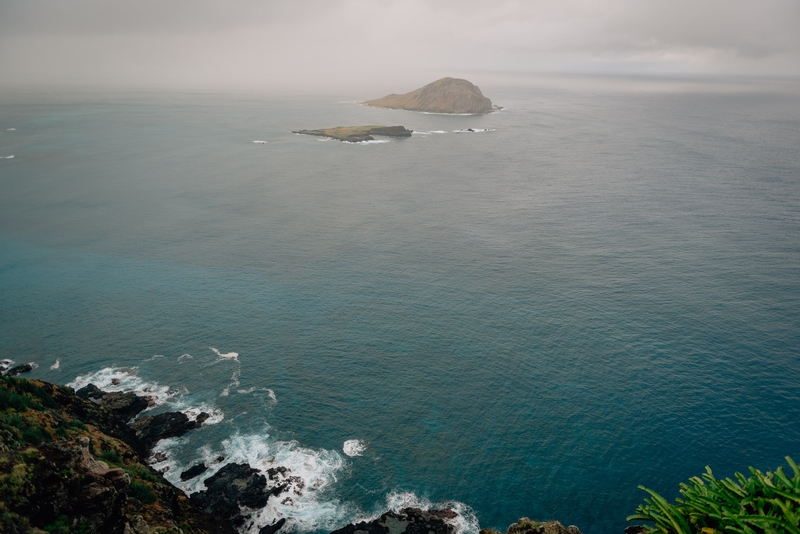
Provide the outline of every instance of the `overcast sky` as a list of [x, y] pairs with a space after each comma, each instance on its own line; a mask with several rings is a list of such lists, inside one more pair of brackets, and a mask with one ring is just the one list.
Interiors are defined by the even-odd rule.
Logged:
[[727, 74], [765, 76], [800, 76], [800, 0], [285, 0], [0, 0], [0, 84], [62, 83], [88, 85], [113, 84], [151, 86], [219, 87], [234, 86], [299, 87], [310, 84], [391, 86], [404, 82], [401, 91], [442, 76], [476, 73], [586, 72]]

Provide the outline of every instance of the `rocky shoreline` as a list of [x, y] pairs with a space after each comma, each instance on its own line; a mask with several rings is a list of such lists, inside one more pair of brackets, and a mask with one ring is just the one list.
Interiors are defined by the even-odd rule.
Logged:
[[[244, 531], [274, 534], [286, 524], [285, 517], [258, 529], [254, 515], [274, 498], [284, 501], [302, 493], [304, 482], [284, 466], [262, 472], [246, 464], [228, 463], [203, 482], [205, 489], [188, 496], [145, 463], [158, 440], [179, 436], [202, 426], [209, 414], [201, 413], [193, 421], [182, 412], [167, 412], [152, 416], [139, 414], [152, 405], [153, 399], [130, 393], [105, 392], [91, 384], [78, 390], [41, 381], [1, 376], [0, 381], [0, 532], [11, 533], [69, 532], [127, 534], [174, 533], [208, 533], [231, 534]], [[458, 534], [453, 520], [458, 516], [452, 509], [434, 510], [406, 508], [387, 512], [373, 520], [347, 525], [331, 534]], [[507, 534], [581, 534], [576, 526], [564, 527], [558, 522], [539, 523], [523, 519], [511, 526]], [[201, 475], [211, 466], [201, 462], [180, 473], [183, 482]], [[500, 534], [490, 530], [482, 530], [480, 534]], [[220, 456], [212, 465], [225, 460]]]

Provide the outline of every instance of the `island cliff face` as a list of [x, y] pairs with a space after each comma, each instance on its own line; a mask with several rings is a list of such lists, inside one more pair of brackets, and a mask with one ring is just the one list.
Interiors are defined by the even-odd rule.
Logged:
[[491, 112], [499, 108], [493, 106], [491, 100], [483, 95], [478, 87], [464, 79], [445, 77], [416, 90], [405, 94], [391, 94], [381, 98], [364, 102], [364, 104], [375, 107], [435, 113], [468, 114], [479, 114]]

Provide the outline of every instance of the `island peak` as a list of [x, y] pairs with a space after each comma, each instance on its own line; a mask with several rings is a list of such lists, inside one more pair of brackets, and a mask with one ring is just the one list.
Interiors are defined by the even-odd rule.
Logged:
[[501, 108], [492, 105], [491, 100], [483, 95], [479, 88], [467, 80], [458, 78], [445, 77], [405, 94], [391, 94], [381, 98], [362, 102], [369, 106], [375, 107], [434, 113], [465, 114], [481, 114], [491, 112]]

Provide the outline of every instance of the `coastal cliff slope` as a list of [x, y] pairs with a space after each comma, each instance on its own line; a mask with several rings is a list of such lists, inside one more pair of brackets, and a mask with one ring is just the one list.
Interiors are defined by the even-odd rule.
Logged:
[[[147, 465], [145, 459], [156, 440], [183, 434], [201, 426], [204, 413], [194, 421], [185, 421], [181, 412], [166, 412], [155, 416], [143, 415], [151, 399], [131, 393], [108, 393], [91, 384], [75, 391], [70, 387], [0, 375], [0, 532], [12, 534], [236, 534], [258, 530], [259, 534], [277, 534], [287, 521], [286, 517], [258, 529], [251, 513], [266, 507], [270, 498], [281, 498], [282, 493], [294, 493], [290, 469], [278, 466], [262, 473], [246, 464], [229, 463], [203, 482], [206, 489], [188, 496]], [[453, 509], [425, 510], [411, 507], [388, 511], [374, 519], [346, 525], [331, 534], [460, 534], [455, 522], [458, 515]], [[535, 522], [524, 518], [509, 527], [507, 534], [582, 534], [576, 526], [565, 527], [557, 522]], [[181, 473], [181, 480], [192, 479], [209, 468], [203, 462]], [[502, 534], [487, 528], [479, 534]]]
[[141, 438], [156, 431], [155, 426], [166, 427], [158, 416], [139, 419], [157, 423], [139, 432], [127, 424], [127, 418], [144, 408], [133, 394], [103, 394], [108, 397], [103, 405], [77, 395], [72, 389], [39, 381], [0, 376], [0, 533], [15, 533], [150, 534], [154, 532], [193, 534], [236, 534], [236, 530], [226, 521], [195, 506], [186, 495], [145, 464], [141, 456], [147, 452], [147, 443]]
[[469, 114], [475, 114], [488, 113], [496, 109], [492, 104], [491, 100], [483, 95], [478, 87], [464, 79], [445, 77], [406, 94], [391, 94], [381, 98], [367, 101], [363, 104], [375, 107], [434, 113]]

